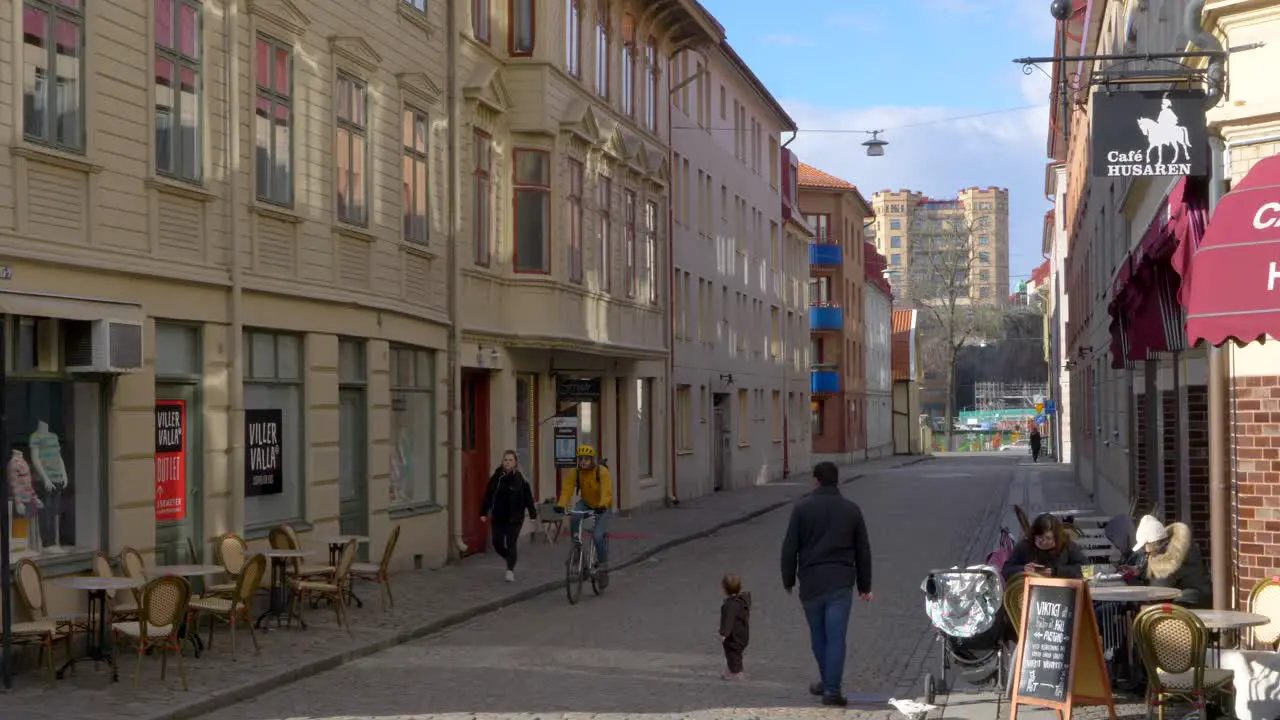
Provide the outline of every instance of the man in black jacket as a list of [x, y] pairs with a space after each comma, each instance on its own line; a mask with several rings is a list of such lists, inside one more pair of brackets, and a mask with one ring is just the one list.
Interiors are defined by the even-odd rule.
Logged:
[[848, 703], [841, 689], [846, 653], [846, 639], [855, 583], [861, 600], [871, 602], [871, 556], [868, 537], [860, 508], [840, 494], [838, 470], [833, 463], [823, 462], [814, 467], [816, 489], [795, 503], [783, 544], [781, 562], [783, 587], [790, 594], [799, 575], [800, 598], [811, 634], [811, 644], [820, 675], [820, 682], [810, 685], [810, 693], [822, 696], [823, 705], [844, 706]]

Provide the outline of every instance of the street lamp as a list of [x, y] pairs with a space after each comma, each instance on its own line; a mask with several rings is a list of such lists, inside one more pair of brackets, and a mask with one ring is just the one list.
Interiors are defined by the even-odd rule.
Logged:
[[873, 157], [884, 156], [884, 147], [888, 145], [888, 142], [878, 138], [878, 134], [881, 130], [875, 131], [865, 131], [873, 137], [861, 144], [867, 148], [866, 155]]

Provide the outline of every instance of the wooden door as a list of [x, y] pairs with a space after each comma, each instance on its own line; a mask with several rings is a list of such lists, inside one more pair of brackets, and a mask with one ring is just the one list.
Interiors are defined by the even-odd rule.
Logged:
[[488, 537], [487, 524], [480, 521], [480, 512], [491, 471], [490, 462], [490, 424], [489, 375], [485, 373], [464, 373], [462, 380], [461, 415], [462, 425], [462, 485], [463, 539], [467, 546], [466, 555], [486, 551]]

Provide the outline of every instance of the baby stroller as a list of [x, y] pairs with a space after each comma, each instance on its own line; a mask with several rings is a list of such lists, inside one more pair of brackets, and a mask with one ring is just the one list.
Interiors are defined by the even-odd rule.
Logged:
[[964, 569], [957, 568], [932, 570], [922, 584], [927, 615], [936, 631], [941, 651], [940, 677], [925, 674], [925, 702], [932, 704], [938, 691], [946, 692], [949, 687], [949, 675], [954, 665], [956, 675], [971, 683], [980, 684], [994, 678], [998, 691], [1005, 691], [1009, 669], [1006, 661], [1009, 654], [1007, 647], [1010, 627], [1002, 611], [1003, 581], [999, 571], [991, 565], [977, 565]]

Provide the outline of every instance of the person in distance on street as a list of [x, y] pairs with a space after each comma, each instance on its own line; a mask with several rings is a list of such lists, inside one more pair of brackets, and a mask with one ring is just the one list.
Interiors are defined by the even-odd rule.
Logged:
[[719, 634], [727, 664], [727, 671], [721, 676], [726, 680], [740, 680], [743, 676], [743, 654], [749, 642], [749, 634], [751, 594], [742, 590], [741, 578], [734, 574], [727, 574], [722, 579], [721, 584], [725, 597], [721, 608]]
[[1071, 540], [1061, 519], [1051, 513], [1043, 513], [1035, 518], [1031, 525], [1029, 534], [1017, 543], [1002, 569], [1002, 574], [1006, 580], [1020, 573], [1044, 577], [1082, 579], [1082, 567], [1088, 561], [1079, 547]]
[[1038, 427], [1033, 427], [1030, 432], [1029, 437], [1030, 450], [1033, 459], [1033, 463], [1038, 463], [1038, 458], [1041, 452], [1042, 444], [1042, 437]]
[[819, 671], [820, 681], [810, 685], [810, 694], [822, 696], [823, 705], [844, 706], [848, 704], [842, 689], [848, 627], [855, 584], [861, 600], [872, 601], [872, 565], [868, 534], [859, 505], [840, 494], [838, 469], [832, 462], [821, 462], [814, 467], [815, 489], [794, 504], [782, 548], [781, 565], [783, 588], [790, 594], [799, 578], [800, 599], [809, 629], [811, 646]]
[[503, 455], [502, 463], [495, 471], [488, 484], [481, 509], [481, 522], [487, 522], [492, 517], [491, 529], [493, 545], [496, 553], [506, 561], [505, 581], [513, 582], [517, 558], [517, 548], [526, 512], [530, 519], [537, 519], [537, 513], [531, 486], [519, 469], [518, 456], [514, 450], [506, 450]]
[[[612, 479], [608, 468], [596, 464], [594, 447], [583, 444], [577, 449], [577, 467], [568, 482], [564, 483], [555, 510], [564, 513], [576, 493], [579, 497], [572, 509], [578, 511], [593, 510], [597, 513], [592, 533], [596, 549], [597, 564], [596, 571], [602, 585], [607, 584], [607, 559], [606, 522], [612, 501]], [[582, 517], [572, 516], [570, 522], [570, 535], [575, 538]]]

